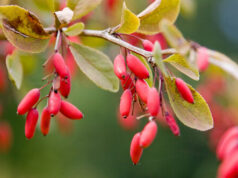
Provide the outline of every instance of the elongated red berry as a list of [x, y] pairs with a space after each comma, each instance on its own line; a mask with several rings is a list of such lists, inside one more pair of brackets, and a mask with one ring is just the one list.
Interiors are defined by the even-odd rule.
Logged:
[[148, 92], [147, 103], [148, 111], [152, 117], [153, 115], [154, 117], [158, 115], [160, 107], [160, 99], [159, 94], [156, 88], [154, 86], [153, 88], [149, 88]]
[[42, 134], [45, 136], [49, 133], [50, 125], [51, 116], [47, 107], [45, 107], [42, 112], [41, 117], [41, 126], [40, 124]]
[[143, 42], [143, 46], [145, 50], [152, 52], [154, 47], [153, 43], [152, 42], [148, 40], [144, 40]]
[[130, 149], [130, 155], [131, 159], [135, 166], [138, 163], [142, 155], [143, 151], [143, 150], [140, 146], [140, 133], [136, 133], [133, 138], [131, 142]]
[[61, 101], [61, 105], [60, 112], [65, 116], [70, 119], [81, 119], [83, 118], [83, 114], [82, 113], [77, 107], [70, 103], [66, 101]]
[[132, 94], [130, 89], [128, 89], [124, 91], [121, 97], [120, 102], [120, 113], [122, 117], [127, 118], [128, 114], [129, 115], [131, 108], [132, 102], [132, 98], [133, 100]]
[[179, 127], [176, 122], [173, 116], [168, 113], [169, 114], [166, 114], [165, 118], [168, 125], [170, 129], [175, 136], [179, 136], [180, 135], [180, 131]]
[[198, 47], [197, 54], [197, 64], [199, 71], [204, 71], [208, 68], [209, 64], [209, 56], [207, 52], [207, 49], [204, 47], [200, 47], [199, 49]]
[[28, 112], [25, 125], [25, 134], [26, 138], [31, 139], [34, 135], [38, 119], [38, 115], [39, 115], [37, 110], [36, 109], [32, 109]]
[[114, 72], [119, 79], [125, 79], [126, 75], [127, 75], [125, 62], [124, 57], [120, 54], [121, 55], [117, 55], [114, 61]]
[[127, 72], [125, 79], [121, 79], [120, 82], [121, 80], [121, 85], [123, 89], [123, 90], [130, 89], [133, 94], [134, 94], [136, 90], [135, 87], [135, 86], [132, 79], [128, 73]]
[[61, 78], [60, 81], [60, 88], [59, 90], [62, 96], [65, 96], [63, 97], [67, 98], [71, 90], [71, 76], [69, 71], [68, 69], [68, 73], [66, 78]]
[[50, 94], [48, 101], [48, 108], [49, 112], [51, 115], [52, 116], [56, 115], [59, 111], [61, 106], [61, 98], [59, 92], [55, 92], [53, 90]]
[[149, 90], [150, 89], [148, 85], [144, 80], [138, 79], [136, 82], [136, 91], [141, 100], [145, 103], [147, 103], [147, 99]]
[[182, 79], [178, 78], [177, 77], [175, 81], [176, 85], [176, 86], [180, 94], [184, 99], [185, 100], [190, 103], [194, 103], [194, 99], [191, 91], [187, 85]]
[[19, 115], [23, 115], [27, 112], [36, 104], [40, 97], [40, 90], [37, 88], [30, 90], [21, 101], [18, 106], [17, 111], [17, 112]]
[[55, 53], [53, 56], [53, 63], [56, 71], [59, 75], [59, 76], [63, 78], [67, 78], [67, 76], [68, 72], [67, 67], [63, 58], [60, 53]]
[[149, 77], [149, 73], [146, 67], [145, 66], [136, 56], [130, 54], [128, 55], [127, 56], [127, 63], [128, 67], [137, 77], [141, 79], [145, 79]]
[[151, 121], [147, 123], [141, 133], [140, 140], [140, 146], [144, 148], [146, 148], [150, 146], [154, 140], [156, 136], [157, 132], [157, 125], [155, 121]]

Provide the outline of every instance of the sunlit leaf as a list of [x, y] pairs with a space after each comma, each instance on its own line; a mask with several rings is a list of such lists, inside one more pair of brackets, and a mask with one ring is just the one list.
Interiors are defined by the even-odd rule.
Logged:
[[132, 12], [126, 7], [126, 3], [124, 1], [122, 12], [121, 22], [118, 29], [117, 28], [116, 32], [127, 34], [130, 34], [136, 32], [140, 25], [140, 19]]
[[76, 36], [80, 34], [83, 30], [84, 28], [84, 24], [82, 22], [78, 22], [80, 23], [77, 23], [69, 27], [65, 30], [64, 31], [65, 34], [69, 36]]
[[195, 80], [199, 80], [199, 73], [197, 69], [189, 64], [187, 61], [182, 55], [178, 54], [174, 54], [172, 55], [167, 58], [163, 60], [163, 62], [171, 64], [173, 66], [181, 72], [188, 76], [189, 77]]
[[159, 23], [160, 25], [161, 20], [166, 19], [171, 23], [169, 24], [173, 24], [177, 18], [178, 15], [180, 10], [180, 0], [155, 0], [152, 4], [148, 6], [145, 10], [141, 12], [138, 16], [140, 18], [141, 22], [138, 32], [146, 34], [155, 34], [159, 32], [160, 32], [160, 28]]
[[16, 53], [11, 54], [13, 55], [8, 55], [6, 59], [6, 65], [9, 77], [9, 78], [16, 87], [18, 89], [20, 89], [23, 77], [23, 70], [21, 62], [19, 58]]
[[193, 104], [188, 102], [183, 99], [177, 89], [175, 82], [175, 78], [165, 77], [166, 90], [167, 90], [168, 95], [170, 103], [174, 112], [178, 118], [183, 124], [187, 126], [201, 131], [205, 131], [210, 129], [213, 128], [213, 119], [209, 108], [207, 104], [200, 94], [194, 89], [189, 85], [188, 86], [193, 94], [194, 102]]
[[111, 61], [105, 54], [100, 51], [80, 44], [72, 43], [71, 44], [70, 49], [72, 53], [77, 64], [83, 73], [92, 81], [99, 87], [105, 90], [107, 90], [113, 92], [117, 92], [119, 89], [119, 81], [117, 77], [115, 75], [113, 69], [113, 65]]

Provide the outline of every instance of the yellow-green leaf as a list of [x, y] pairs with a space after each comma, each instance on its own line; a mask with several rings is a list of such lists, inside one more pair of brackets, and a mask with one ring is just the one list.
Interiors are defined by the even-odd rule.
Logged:
[[119, 82], [118, 78], [114, 75], [113, 65], [110, 59], [103, 53], [102, 52], [92, 48], [79, 44], [73, 43], [69, 43], [71, 44], [70, 49], [78, 66], [85, 75], [99, 87], [105, 90], [107, 90], [113, 92], [117, 92], [119, 89]]
[[84, 28], [84, 24], [82, 22], [78, 22], [80, 23], [77, 23], [69, 27], [65, 30], [64, 31], [65, 34], [69, 36], [76, 36], [80, 34], [80, 32], [81, 34]]
[[16, 87], [18, 89], [20, 89], [23, 77], [23, 68], [20, 60], [17, 54], [15, 53], [11, 54], [13, 55], [8, 55], [6, 59], [6, 65], [9, 77], [9, 78]]
[[163, 60], [164, 63], [168, 63], [175, 67], [177, 69], [181, 72], [188, 76], [189, 77], [195, 80], [199, 80], [199, 74], [198, 70], [194, 67], [190, 65], [184, 57], [185, 56], [183, 56], [179, 54], [174, 54]]
[[164, 19], [166, 19], [172, 24], [175, 22], [178, 16], [180, 9], [180, 0], [155, 0], [152, 4], [148, 6], [145, 10], [141, 12], [138, 16], [140, 19], [140, 27], [138, 31], [138, 32], [146, 34], [155, 34], [159, 32], [160, 32], [160, 25], [159, 27], [160, 22]]
[[52, 12], [56, 11], [55, 10], [55, 0], [47, 0], [47, 4], [49, 8], [51, 11]]
[[130, 34], [136, 32], [140, 25], [140, 19], [132, 12], [128, 9], [125, 2], [124, 1], [122, 12], [121, 22], [118, 29], [117, 28], [116, 32], [127, 34]]
[[194, 0], [181, 0], [181, 14], [185, 17], [191, 18], [190, 17], [194, 16], [194, 15], [196, 11], [196, 1]]
[[180, 121], [185, 125], [194, 129], [200, 130], [201, 131], [205, 131], [210, 129], [213, 128], [213, 119], [209, 108], [206, 102], [200, 94], [194, 89], [189, 85], [188, 86], [190, 89], [192, 93], [194, 99], [194, 103], [193, 104], [188, 102], [183, 99], [177, 89], [175, 82], [175, 78], [173, 78], [167, 77], [169, 78], [165, 78], [166, 89], [167, 91], [170, 103], [174, 112]]
[[29, 37], [40, 39], [47, 39], [49, 38], [49, 34], [46, 33], [42, 25], [36, 16], [30, 12], [18, 6], [14, 5], [8, 5], [6, 6], [0, 6], [0, 16], [1, 20], [8, 24], [8, 25], [12, 30], [13, 28], [16, 33], [20, 33]]

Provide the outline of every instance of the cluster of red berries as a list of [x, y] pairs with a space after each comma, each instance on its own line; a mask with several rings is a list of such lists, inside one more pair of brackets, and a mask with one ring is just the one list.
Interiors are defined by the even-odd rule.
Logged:
[[[55, 70], [55, 76], [52, 82], [52, 86], [48, 95], [42, 99], [48, 98], [48, 104], [43, 110], [41, 116], [41, 131], [43, 135], [47, 135], [49, 131], [51, 118], [59, 113], [59, 112], [65, 116], [70, 119], [79, 119], [83, 118], [83, 114], [77, 107], [70, 103], [66, 101], [61, 99], [61, 96], [67, 98], [70, 92], [71, 88], [71, 76], [68, 67], [65, 63], [64, 58], [57, 51], [50, 59], [52, 62], [53, 66]], [[36, 88], [29, 91], [26, 95], [21, 101], [17, 108], [17, 112], [19, 115], [23, 115], [27, 113], [27, 116], [25, 126], [25, 134], [26, 138], [31, 139], [34, 135], [39, 115], [36, 108], [40, 101], [40, 88]]]

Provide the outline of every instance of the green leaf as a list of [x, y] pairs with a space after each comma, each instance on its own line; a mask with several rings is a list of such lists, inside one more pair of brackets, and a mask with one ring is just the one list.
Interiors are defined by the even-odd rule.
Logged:
[[213, 119], [209, 108], [207, 104], [201, 95], [194, 89], [189, 85], [188, 86], [190, 89], [193, 95], [194, 101], [194, 103], [192, 104], [184, 100], [181, 96], [177, 89], [175, 82], [175, 78], [165, 77], [165, 79], [166, 89], [168, 94], [169, 100], [173, 110], [178, 118], [183, 124], [187, 126], [201, 131], [205, 131], [210, 129], [213, 128]]
[[107, 90], [113, 92], [117, 92], [119, 89], [119, 82], [118, 78], [114, 75], [113, 65], [110, 59], [103, 53], [102, 52], [92, 48], [79, 44], [73, 43], [69, 43], [71, 44], [70, 49], [72, 53], [77, 64], [83, 73], [92, 81], [99, 87], [105, 90]]
[[160, 32], [160, 25], [159, 27], [160, 22], [164, 19], [166, 19], [172, 24], [175, 22], [178, 16], [180, 9], [180, 0], [155, 0], [152, 4], [148, 6], [145, 10], [141, 12], [138, 16], [140, 19], [141, 24], [139, 29], [138, 32], [146, 34], [155, 34], [159, 32]]
[[45, 32], [43, 27], [36, 16], [30, 12], [18, 6], [14, 5], [9, 5], [7, 6], [0, 6], [0, 16], [1, 20], [17, 33], [19, 33], [29, 37], [40, 39], [47, 39], [51, 36], [46, 32]]
[[100, 4], [102, 0], [67, 0], [67, 6], [70, 8], [74, 11], [74, 15], [72, 20], [76, 20], [81, 18], [82, 17], [86, 15], [93, 10]]
[[177, 69], [181, 72], [188, 76], [189, 77], [195, 80], [199, 80], [199, 74], [198, 70], [194, 67], [192, 67], [182, 55], [178, 54], [174, 54], [170, 56], [164, 60], [163, 61], [164, 63], [168, 63], [175, 67]]
[[11, 54], [13, 55], [8, 55], [6, 59], [6, 65], [8, 72], [9, 78], [16, 87], [18, 89], [20, 89], [23, 77], [23, 68], [19, 58], [17, 54], [15, 53]]
[[65, 30], [64, 31], [65, 34], [69, 36], [76, 36], [80, 34], [80, 32], [81, 34], [85, 26], [84, 25], [82, 22], [78, 22], [80, 23], [77, 23], [69, 27]]
[[132, 12], [128, 9], [125, 2], [124, 1], [122, 12], [121, 22], [118, 29], [115, 31], [119, 33], [130, 34], [136, 32], [140, 25], [140, 19]]
[[47, 4], [49, 8], [51, 11], [51, 12], [55, 12], [55, 0], [47, 0]]

